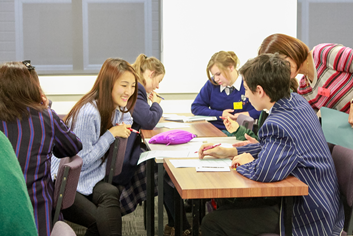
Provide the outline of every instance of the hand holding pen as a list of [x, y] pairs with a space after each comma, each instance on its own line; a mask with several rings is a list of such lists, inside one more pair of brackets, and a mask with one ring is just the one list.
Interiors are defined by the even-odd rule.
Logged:
[[153, 91], [149, 94], [149, 98], [153, 104], [153, 102], [155, 102], [160, 103], [162, 99], [164, 100], [164, 98], [162, 98], [159, 94], [154, 91]]
[[[220, 142], [219, 144], [211, 145], [213, 146], [208, 146], [203, 148], [202, 151], [208, 150], [219, 146], [222, 144]], [[196, 154], [198, 151], [195, 151]]]
[[118, 124], [116, 124], [116, 126], [111, 127], [109, 130], [112, 134], [114, 137], [118, 137], [127, 138], [130, 136], [131, 132], [129, 129], [130, 127], [131, 129], [131, 125], [128, 125], [123, 122], [124, 123]]
[[211, 156], [218, 159], [218, 158], [221, 159], [227, 158], [231, 159], [238, 154], [236, 148], [229, 148], [221, 147], [220, 144], [212, 145], [214, 144], [205, 144], [201, 146], [198, 152], [200, 160], [201, 159], [202, 159], [206, 156]]
[[231, 167], [234, 168], [235, 168], [241, 165], [251, 162], [255, 160], [251, 154], [249, 153], [243, 153], [241, 154], [233, 157]]

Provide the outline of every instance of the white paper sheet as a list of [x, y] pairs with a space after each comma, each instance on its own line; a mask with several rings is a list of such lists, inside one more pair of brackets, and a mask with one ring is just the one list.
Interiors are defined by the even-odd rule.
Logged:
[[154, 127], [159, 128], [181, 128], [190, 127], [190, 125], [183, 123], [169, 122], [165, 122], [163, 123], [159, 123]]
[[140, 158], [137, 164], [139, 164], [142, 162], [152, 158], [179, 158], [194, 157], [198, 157], [198, 153], [195, 153], [195, 151], [164, 151], [161, 150], [157, 151], [151, 151], [143, 152], [140, 156]]
[[230, 165], [231, 167], [231, 160], [229, 159], [178, 159], [180, 160], [176, 159], [174, 160], [170, 160], [170, 161], [176, 168], [189, 167], [195, 167], [195, 168], [199, 167], [210, 168], [208, 167], [217, 168], [219, 167], [224, 168], [228, 168], [228, 170]]

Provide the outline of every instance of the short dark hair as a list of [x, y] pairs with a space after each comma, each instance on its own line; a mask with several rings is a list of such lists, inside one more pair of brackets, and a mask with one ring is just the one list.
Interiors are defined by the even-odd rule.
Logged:
[[255, 92], [258, 85], [262, 87], [267, 95], [271, 98], [271, 102], [275, 102], [285, 97], [288, 98], [290, 97], [290, 64], [286, 61], [280, 57], [278, 53], [274, 54], [264, 54], [260, 55], [253, 59], [248, 60], [240, 69], [239, 71], [251, 92]]

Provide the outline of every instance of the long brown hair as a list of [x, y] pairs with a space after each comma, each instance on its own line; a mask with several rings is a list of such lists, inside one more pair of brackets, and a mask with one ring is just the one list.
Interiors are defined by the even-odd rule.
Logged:
[[0, 65], [0, 120], [8, 121], [13, 121], [17, 118], [21, 119], [29, 115], [28, 107], [41, 111], [48, 108], [43, 104], [42, 97], [43, 93], [39, 83], [38, 77], [32, 66], [31, 71], [21, 62], [8, 62]]
[[214, 82], [210, 73], [211, 68], [215, 65], [216, 65], [225, 76], [228, 80], [230, 80], [229, 73], [225, 69], [231, 66], [234, 66], [234, 70], [235, 68], [236, 70], [240, 63], [238, 58], [236, 54], [232, 51], [219, 51], [213, 55], [209, 61], [207, 66], [206, 71], [208, 78], [212, 84], [216, 85], [218, 84]]
[[[116, 108], [114, 105], [112, 98], [112, 91], [115, 83], [123, 73], [127, 71], [132, 73], [135, 78], [135, 83], [137, 83], [138, 76], [135, 72], [132, 66], [126, 61], [121, 59], [115, 58], [108, 58], [103, 64], [101, 69], [93, 86], [91, 90], [80, 99], [70, 111], [64, 120], [68, 126], [71, 122], [71, 127], [73, 130], [76, 120], [77, 116], [80, 110], [85, 104], [90, 103], [94, 105], [94, 101], [96, 101], [96, 106], [100, 114], [101, 118], [101, 126], [100, 135], [103, 135], [106, 131], [112, 127], [112, 120], [114, 117], [114, 112]], [[133, 95], [129, 99], [127, 105], [127, 109], [119, 108], [120, 112], [126, 113], [132, 111], [136, 101], [137, 97], [137, 86], [135, 86], [135, 90]]]
[[[258, 52], [258, 55], [266, 53], [278, 53], [287, 57], [291, 58], [296, 64], [298, 70], [305, 61], [309, 55], [310, 50], [308, 46], [300, 40], [296, 38], [283, 34], [272, 34], [263, 40], [263, 41]], [[291, 78], [291, 89], [296, 92], [298, 87], [298, 82], [295, 78]]]
[[165, 73], [165, 68], [161, 61], [154, 57], [148, 57], [144, 54], [140, 54], [132, 65], [139, 77], [138, 80], [139, 84], [140, 83], [144, 86], [146, 86], [146, 81], [144, 77], [143, 78], [143, 74], [147, 69], [154, 72], [154, 77], [158, 76], [162, 74], [164, 75]]

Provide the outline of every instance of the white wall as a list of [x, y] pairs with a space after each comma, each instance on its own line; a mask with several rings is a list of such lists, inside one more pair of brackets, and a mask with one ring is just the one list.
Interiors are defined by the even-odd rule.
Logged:
[[[162, 60], [166, 69], [166, 75], [157, 92], [167, 98], [160, 104], [166, 113], [189, 113], [191, 104], [202, 86], [207, 80], [205, 69], [210, 58], [214, 53], [221, 50], [234, 51], [238, 56], [242, 65], [248, 59], [256, 56], [259, 47], [263, 39], [272, 33], [284, 33], [296, 37], [297, 0], [245, 0], [191, 0], [162, 0]], [[41, 85], [44, 91], [53, 102], [53, 108], [60, 114], [66, 114], [79, 98], [90, 90], [96, 78], [95, 76], [40, 76]]]
[[296, 37], [297, 23], [297, 0], [291, 0], [216, 0], [164, 0], [162, 10], [163, 10], [162, 23], [162, 61], [166, 68], [167, 77], [159, 92], [166, 93], [197, 93], [207, 80], [206, 69], [209, 60], [214, 53], [221, 50], [228, 51], [234, 51], [240, 59], [242, 65], [249, 59], [255, 57], [263, 39], [272, 34], [277, 33], [282, 33]]

